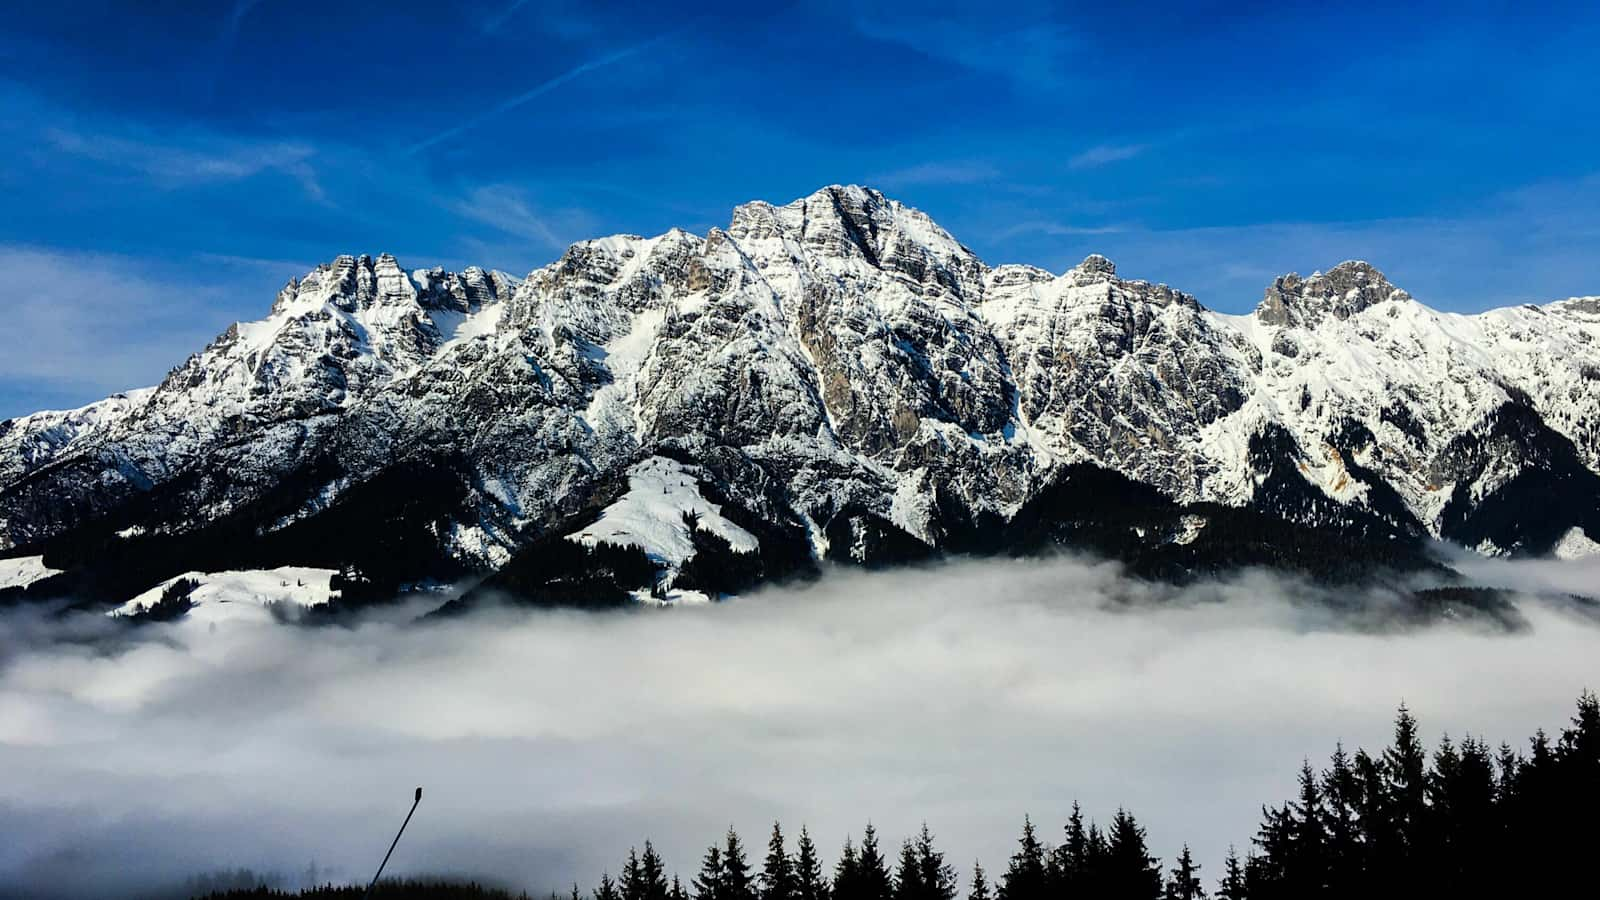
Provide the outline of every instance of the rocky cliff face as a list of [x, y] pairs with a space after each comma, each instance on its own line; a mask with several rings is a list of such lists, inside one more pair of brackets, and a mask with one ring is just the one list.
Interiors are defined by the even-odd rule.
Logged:
[[[150, 391], [128, 393], [71, 413], [42, 413], [0, 424], [0, 552], [40, 551], [76, 560], [143, 536], [178, 554], [225, 543], [320, 557], [277, 562], [381, 566], [382, 555], [341, 554], [323, 538], [385, 527], [411, 554], [471, 571], [492, 571], [552, 535], [597, 542], [586, 522], [628, 520], [606, 540], [635, 544], [675, 574], [684, 556], [660, 551], [669, 530], [679, 547], [696, 528], [679, 520], [687, 502], [725, 511], [728, 535], [745, 535], [774, 560], [803, 556], [865, 561], [880, 547], [905, 557], [963, 548], [1037, 508], [1067, 471], [1108, 470], [1180, 503], [1244, 509], [1306, 528], [1355, 529], [1366, 536], [1459, 538], [1488, 552], [1542, 552], [1574, 527], [1600, 537], [1600, 303], [1586, 298], [1465, 316], [1431, 311], [1361, 261], [1274, 281], [1253, 316], [1222, 316], [1170, 287], [1123, 278], [1099, 255], [1060, 275], [1025, 266], [989, 267], [926, 216], [866, 188], [833, 186], [782, 207], [756, 202], [737, 207], [727, 230], [588, 240], [522, 280], [485, 270], [405, 272], [392, 257], [341, 257], [283, 288], [265, 320], [234, 326]], [[1549, 527], [1527, 528], [1526, 497], [1566, 496]], [[659, 476], [669, 458], [681, 485], [660, 484], [665, 502], [638, 496], [643, 471]], [[1197, 532], [1193, 519], [1166, 535]]]

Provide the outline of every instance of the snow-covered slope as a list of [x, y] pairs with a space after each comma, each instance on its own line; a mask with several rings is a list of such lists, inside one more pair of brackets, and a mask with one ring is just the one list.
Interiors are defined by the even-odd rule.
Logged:
[[220, 572], [215, 573], [191, 572], [169, 579], [131, 599], [108, 614], [115, 616], [132, 616], [152, 607], [175, 582], [188, 581], [195, 585], [187, 598], [194, 605], [186, 617], [192, 621], [208, 622], [257, 616], [272, 605], [279, 604], [290, 607], [308, 607], [324, 605], [338, 595], [330, 586], [334, 571], [302, 567], [281, 567], [273, 570]]
[[125, 559], [198, 540], [229, 569], [268, 563], [494, 569], [544, 535], [633, 542], [670, 567], [684, 560], [679, 512], [692, 508], [737, 550], [791, 542], [824, 554], [832, 522], [905, 548], [955, 546], [1016, 515], [1072, 465], [1093, 464], [1156, 487], [1177, 501], [1247, 507], [1300, 524], [1376, 536], [1445, 536], [1491, 552], [1547, 552], [1572, 528], [1600, 534], [1600, 300], [1591, 297], [1461, 316], [1427, 308], [1362, 261], [1273, 282], [1253, 315], [1217, 315], [1180, 290], [1123, 277], [1099, 255], [1059, 275], [1015, 264], [991, 268], [923, 214], [864, 187], [830, 187], [783, 206], [754, 202], [736, 208], [727, 229], [586, 240], [521, 280], [482, 270], [405, 272], [392, 257], [340, 257], [284, 287], [265, 320], [234, 326], [157, 386], [69, 413], [43, 413], [0, 424], [0, 549], [67, 548], [75, 561], [118, 533]]
[[684, 516], [691, 516], [698, 525], [726, 539], [736, 552], [754, 552], [758, 547], [757, 538], [722, 516], [720, 507], [706, 500], [699, 490], [699, 475], [675, 460], [654, 457], [628, 469], [629, 489], [619, 500], [607, 507], [596, 522], [570, 535], [568, 539], [591, 545], [599, 541], [637, 547], [653, 559], [671, 567], [680, 565], [695, 553]]
[[4, 559], [0, 559], [0, 590], [25, 587], [61, 572], [45, 565], [42, 556], [23, 556]]
[[1575, 527], [1566, 532], [1554, 549], [1553, 554], [1557, 559], [1568, 560], [1584, 559], [1593, 556], [1600, 555], [1600, 543], [1592, 539], [1581, 529]]

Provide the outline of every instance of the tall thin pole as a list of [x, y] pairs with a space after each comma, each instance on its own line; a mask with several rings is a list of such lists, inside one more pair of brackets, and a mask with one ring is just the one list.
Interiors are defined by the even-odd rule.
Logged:
[[368, 888], [365, 896], [369, 900], [375, 887], [401, 836], [420, 802], [422, 794], [422, 787], [417, 787], [415, 793], [415, 797], [413, 805], [378, 869]]

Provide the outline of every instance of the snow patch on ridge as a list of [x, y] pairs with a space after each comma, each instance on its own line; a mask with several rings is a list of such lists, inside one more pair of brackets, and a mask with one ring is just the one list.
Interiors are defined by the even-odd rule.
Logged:
[[0, 590], [15, 588], [24, 588], [38, 581], [60, 574], [61, 570], [51, 569], [44, 564], [42, 555], [0, 559]]
[[700, 493], [696, 470], [666, 457], [653, 457], [629, 468], [629, 489], [619, 500], [607, 507], [596, 522], [567, 538], [591, 546], [601, 541], [637, 547], [653, 559], [675, 568], [692, 556], [694, 551], [688, 527], [681, 519], [684, 512], [698, 514], [700, 526], [726, 539], [736, 552], [754, 552], [759, 546], [757, 539], [747, 531], [722, 516], [720, 507], [707, 501]]
[[189, 621], [210, 622], [249, 617], [263, 613], [270, 604], [286, 604], [301, 607], [324, 605], [338, 593], [331, 589], [331, 577], [337, 573], [330, 569], [286, 566], [269, 570], [227, 571], [214, 573], [192, 572], [169, 579], [130, 600], [107, 615], [128, 616], [156, 603], [166, 588], [183, 579], [193, 579], [200, 584], [189, 596], [194, 606], [185, 618]]
[[1557, 559], [1570, 561], [1600, 555], [1600, 543], [1589, 537], [1583, 529], [1574, 526], [1566, 532], [1554, 549], [1553, 554]]

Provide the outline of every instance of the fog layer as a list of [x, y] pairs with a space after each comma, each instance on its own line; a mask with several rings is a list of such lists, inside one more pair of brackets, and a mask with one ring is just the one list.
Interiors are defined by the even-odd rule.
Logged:
[[[1513, 632], [1471, 619], [1418, 628], [1389, 624], [1392, 597], [1333, 595], [1262, 574], [1180, 590], [1130, 581], [1114, 565], [1066, 560], [968, 563], [880, 574], [836, 573], [808, 587], [775, 589], [716, 606], [599, 615], [501, 610], [417, 626], [390, 615], [352, 627], [290, 627], [262, 617], [116, 629], [86, 620], [44, 621], [36, 611], [9, 611], [0, 626], [0, 892], [136, 893], [224, 867], [299, 873], [314, 861], [325, 876], [363, 881], [378, 862], [419, 783], [427, 793], [391, 865], [391, 874], [453, 872], [494, 877], [534, 891], [593, 881], [647, 837], [687, 879], [704, 847], [731, 824], [758, 846], [775, 818], [795, 832], [804, 822], [829, 856], [870, 819], [892, 845], [926, 820], [953, 861], [1001, 869], [1025, 812], [1054, 839], [1074, 799], [1102, 822], [1124, 804], [1149, 827], [1152, 850], [1168, 861], [1186, 841], [1207, 864], [1208, 883], [1229, 843], [1248, 844], [1262, 805], [1290, 798], [1302, 757], [1321, 765], [1335, 744], [1382, 746], [1401, 700], [1419, 716], [1430, 741], [1445, 730], [1516, 742], [1566, 721], [1579, 690], [1600, 684], [1600, 629], [1563, 604], [1520, 603], [1528, 627]], [[1533, 571], [1503, 564], [1476, 576], [1526, 586], [1600, 584], [1600, 567], [1593, 563]], [[1361, 608], [1347, 617], [1326, 612], [1329, 599]]]

